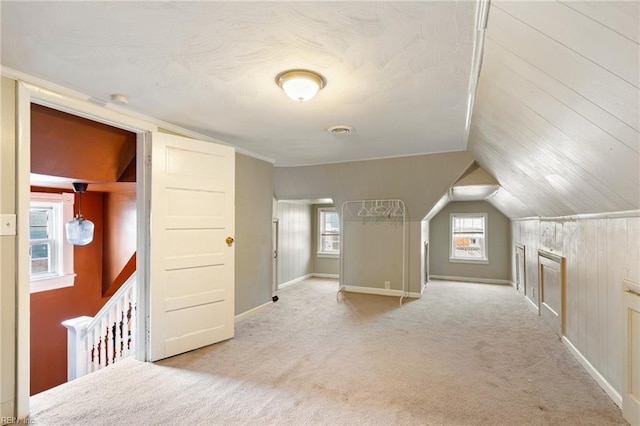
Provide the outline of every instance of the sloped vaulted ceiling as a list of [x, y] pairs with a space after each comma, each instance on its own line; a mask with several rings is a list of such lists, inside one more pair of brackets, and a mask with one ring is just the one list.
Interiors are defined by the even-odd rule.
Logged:
[[513, 218], [531, 213], [548, 217], [565, 215], [633, 210], [640, 208], [640, 125], [639, 121], [640, 79], [640, 2], [526, 2], [492, 1], [490, 9], [483, 62], [470, 132], [469, 149], [481, 166], [498, 179], [505, 190], [494, 201]]

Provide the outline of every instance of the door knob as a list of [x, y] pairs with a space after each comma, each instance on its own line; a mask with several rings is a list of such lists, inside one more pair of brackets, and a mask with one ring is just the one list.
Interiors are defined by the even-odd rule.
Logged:
[[233, 244], [234, 240], [235, 239], [231, 237], [227, 237], [225, 241], [229, 245]]

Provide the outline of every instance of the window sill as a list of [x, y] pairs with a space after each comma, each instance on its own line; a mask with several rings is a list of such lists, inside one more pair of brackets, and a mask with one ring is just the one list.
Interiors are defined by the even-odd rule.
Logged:
[[70, 287], [74, 286], [75, 278], [76, 274], [70, 274], [49, 278], [45, 278], [32, 280], [30, 283], [30, 293], [34, 293], [52, 290], [61, 288]]
[[322, 258], [339, 258], [340, 256], [339, 254], [329, 253], [318, 252], [317, 255], [317, 257]]
[[478, 264], [489, 264], [489, 263], [488, 259], [480, 259], [476, 260], [472, 259], [459, 259], [449, 258], [449, 262], [452, 263], [457, 263]]

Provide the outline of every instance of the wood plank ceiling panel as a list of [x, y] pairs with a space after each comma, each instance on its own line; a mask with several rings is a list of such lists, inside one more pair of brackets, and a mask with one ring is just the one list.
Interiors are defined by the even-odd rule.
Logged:
[[[640, 126], [638, 114], [640, 96], [638, 67], [640, 62], [640, 47], [636, 39], [628, 37], [630, 21], [621, 17], [619, 6], [591, 8], [579, 3], [571, 7], [557, 2], [498, 2], [491, 4], [482, 70], [477, 93], [469, 141], [469, 150], [475, 155], [479, 164], [499, 180], [506, 191], [532, 209], [538, 216], [550, 216], [631, 210], [640, 208]], [[522, 210], [501, 206], [509, 217], [522, 217]], [[621, 29], [616, 29], [615, 16], [623, 22]], [[635, 29], [640, 31], [640, 23], [635, 22]], [[500, 200], [496, 198], [495, 203], [500, 209]]]
[[[592, 206], [597, 211], [600, 207], [606, 210], [620, 208], [628, 210], [639, 204], [640, 184], [628, 173], [611, 173], [610, 164], [616, 164], [619, 170], [635, 171], [640, 163], [639, 154], [612, 138], [587, 121], [580, 121], [578, 117], [572, 117], [573, 113], [537, 89], [518, 79], [515, 74], [501, 70], [491, 74], [494, 80], [488, 85], [492, 95], [487, 103], [499, 111], [505, 105], [510, 105], [508, 109], [503, 110], [504, 118], [512, 125], [518, 125], [527, 131], [533, 152], [547, 161], [556, 170], [560, 169], [564, 178], [568, 180], [567, 174], [574, 177], [575, 186], [582, 188], [588, 198], [598, 201], [603, 206]], [[526, 98], [526, 103], [518, 101]], [[507, 94], [505, 88], [512, 92]]]
[[496, 7], [514, 18], [566, 48], [578, 54], [587, 60], [606, 70], [636, 87], [640, 87], [639, 63], [627, 60], [637, 55], [638, 43], [630, 39], [582, 14], [577, 13], [566, 4], [555, 2], [510, 2], [500, 1], [495, 3]]
[[640, 33], [638, 30], [638, 23], [640, 20], [640, 3], [632, 1], [581, 1], [571, 0], [569, 1], [560, 1], [563, 5], [572, 9], [586, 16], [613, 31], [637, 43], [640, 43]]
[[[624, 123], [598, 105], [590, 101], [533, 65], [525, 61], [515, 53], [507, 50], [492, 40], [488, 40], [485, 50], [484, 57], [485, 68], [488, 63], [498, 62], [552, 97], [558, 102], [564, 105], [608, 134], [623, 143], [636, 152], [640, 152], [640, 138], [638, 138], [638, 131]], [[487, 75], [485, 70], [482, 75]]]
[[[638, 96], [638, 88], [608, 70], [607, 65], [596, 63], [565, 46], [560, 42], [545, 34], [538, 31], [492, 4], [489, 21], [488, 37], [534, 66], [601, 107], [636, 130], [640, 130]], [[564, 26], [576, 36], [581, 38], [582, 34], [572, 21], [567, 21]], [[625, 58], [629, 62], [639, 59], [637, 54]]]

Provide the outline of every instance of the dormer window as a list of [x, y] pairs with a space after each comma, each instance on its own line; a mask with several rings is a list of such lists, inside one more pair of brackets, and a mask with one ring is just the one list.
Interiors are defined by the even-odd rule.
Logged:
[[453, 213], [450, 217], [450, 228], [451, 232], [450, 241], [450, 262], [488, 263], [486, 226], [487, 220], [487, 215], [483, 213]]

